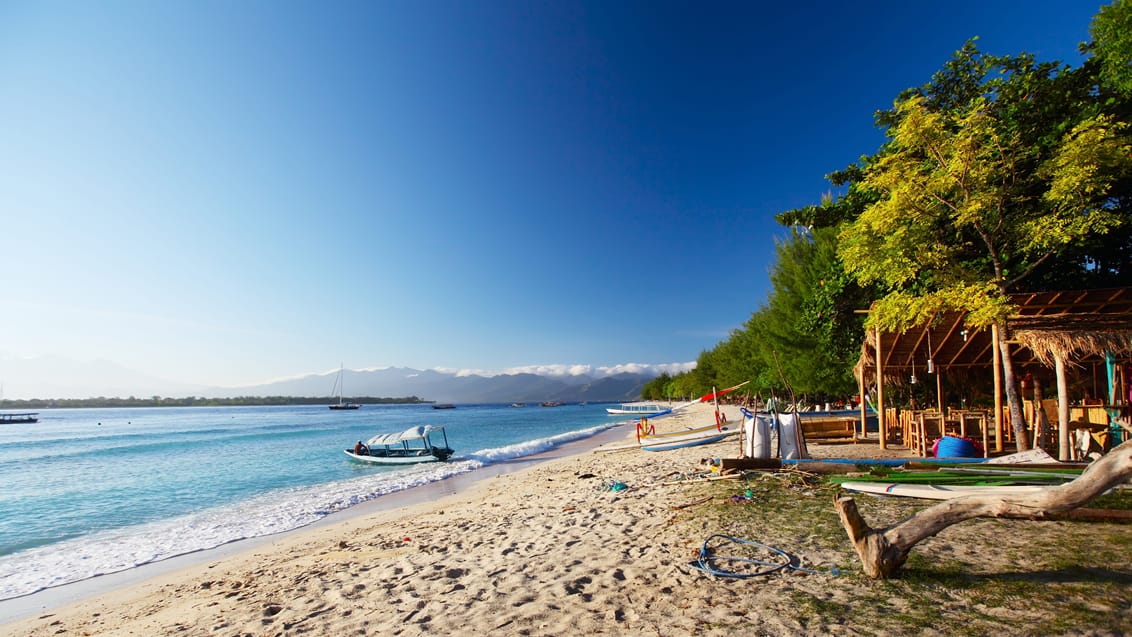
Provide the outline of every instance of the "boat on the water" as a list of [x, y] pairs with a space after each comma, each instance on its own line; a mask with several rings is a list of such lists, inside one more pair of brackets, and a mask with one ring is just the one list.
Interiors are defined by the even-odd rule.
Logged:
[[511, 407], [516, 408], [522, 408], [527, 406], [526, 403], [513, 403], [512, 402]]
[[563, 406], [565, 403], [558, 401], [546, 401], [539, 404], [543, 407], [554, 407]]
[[351, 402], [344, 401], [343, 396], [343, 368], [341, 367], [336, 379], [334, 387], [332, 390], [332, 395], [337, 389], [338, 402], [328, 405], [329, 409], [334, 410], [356, 410], [360, 408], [360, 404]]
[[[345, 449], [344, 453], [354, 461], [371, 464], [410, 464], [445, 461], [453, 454], [442, 426], [424, 425], [413, 427], [400, 433], [380, 434], [364, 442], [359, 441], [353, 449]], [[440, 445], [433, 436], [440, 435], [443, 441]]]
[[624, 403], [617, 407], [606, 408], [607, 414], [612, 415], [630, 415], [640, 417], [654, 417], [661, 414], [670, 413], [670, 409], [655, 403]]
[[38, 412], [28, 412], [26, 413], [0, 413], [0, 424], [30, 423], [34, 423], [38, 422]]
[[449, 403], [443, 403], [441, 404], [434, 404], [431, 408], [441, 410], [446, 409], [454, 409], [456, 405]]

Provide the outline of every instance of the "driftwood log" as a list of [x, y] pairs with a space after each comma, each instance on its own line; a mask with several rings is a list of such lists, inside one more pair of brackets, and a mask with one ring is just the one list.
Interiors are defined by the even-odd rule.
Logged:
[[1051, 519], [1083, 505], [1112, 487], [1132, 478], [1132, 440], [1120, 445], [1088, 467], [1081, 477], [1040, 494], [1008, 497], [976, 495], [947, 500], [919, 512], [908, 519], [886, 528], [871, 529], [860, 515], [853, 498], [837, 496], [835, 503], [843, 525], [861, 560], [866, 573], [873, 578], [888, 578], [896, 575], [914, 545], [956, 523], [978, 517], [989, 517], [1038, 520]]

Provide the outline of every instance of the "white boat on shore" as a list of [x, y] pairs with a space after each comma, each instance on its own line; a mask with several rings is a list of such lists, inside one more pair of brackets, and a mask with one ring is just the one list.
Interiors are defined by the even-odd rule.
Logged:
[[730, 436], [738, 434], [738, 430], [729, 430], [717, 431], [713, 428], [709, 432], [696, 435], [688, 435], [662, 438], [655, 436], [641, 439], [640, 449], [646, 451], [664, 451], [709, 444], [721, 441]]
[[[353, 449], [345, 449], [344, 453], [354, 461], [370, 464], [410, 464], [445, 461], [453, 454], [442, 426], [425, 425], [414, 427], [400, 433], [380, 434], [364, 442], [359, 441]], [[435, 434], [442, 436], [443, 444], [439, 444], [432, 439]]]
[[729, 426], [710, 425], [701, 427], [658, 434], [652, 433], [642, 433], [638, 424], [638, 431], [637, 442], [598, 448], [597, 452], [608, 452], [635, 449], [650, 451], [662, 451], [714, 443], [739, 433], [739, 429]]

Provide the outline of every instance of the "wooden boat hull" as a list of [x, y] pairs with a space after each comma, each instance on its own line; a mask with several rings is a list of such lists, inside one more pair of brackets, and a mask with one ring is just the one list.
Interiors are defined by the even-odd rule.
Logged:
[[915, 484], [875, 482], [846, 481], [840, 484], [843, 489], [865, 493], [909, 497], [938, 500], [945, 500], [973, 495], [1014, 496], [1039, 494], [1056, 487], [1050, 486], [1020, 485], [986, 486], [948, 485]]

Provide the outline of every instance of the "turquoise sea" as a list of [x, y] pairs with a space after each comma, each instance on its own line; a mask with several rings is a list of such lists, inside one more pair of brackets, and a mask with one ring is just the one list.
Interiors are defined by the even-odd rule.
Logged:
[[[39, 423], [0, 425], [0, 601], [244, 539], [291, 530], [384, 495], [542, 452], [597, 434], [621, 421], [606, 415], [602, 404], [515, 408], [505, 405], [460, 405], [450, 410], [434, 410], [428, 405], [366, 405], [356, 411], [332, 411], [323, 406], [209, 408], [66, 409], [41, 411]], [[419, 424], [444, 425], [455, 455], [447, 462], [397, 468], [363, 465], [350, 461], [341, 450], [376, 434], [398, 432]]]

